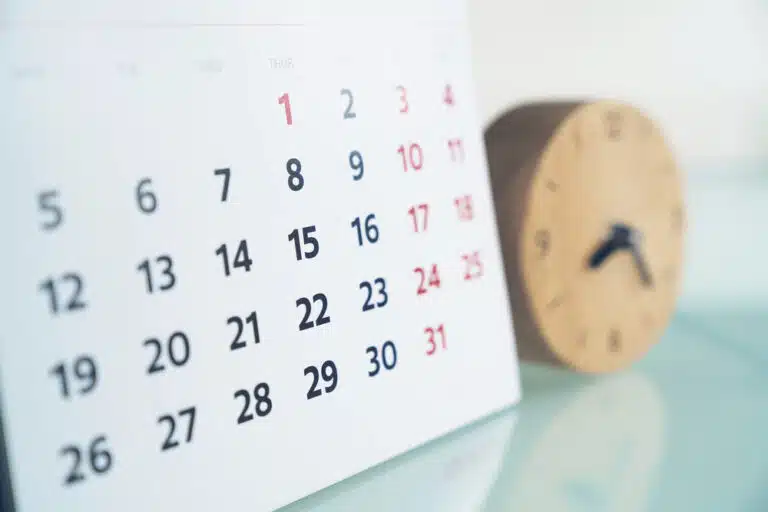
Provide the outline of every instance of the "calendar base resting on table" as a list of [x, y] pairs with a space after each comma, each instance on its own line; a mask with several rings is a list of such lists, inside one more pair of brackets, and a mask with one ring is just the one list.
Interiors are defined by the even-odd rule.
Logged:
[[481, 133], [476, 111], [463, 2], [399, 1], [365, 9], [345, 0], [317, 7], [296, 0], [265, 8], [188, 5], [182, 14], [167, 1], [131, 7], [114, 2], [87, 2], [74, 13], [50, 2], [11, 0], [0, 53], [0, 165], [7, 176], [2, 191], [5, 278], [0, 337], [4, 504], [8, 510], [265, 510], [282, 506], [518, 401], [520, 390], [514, 336]]

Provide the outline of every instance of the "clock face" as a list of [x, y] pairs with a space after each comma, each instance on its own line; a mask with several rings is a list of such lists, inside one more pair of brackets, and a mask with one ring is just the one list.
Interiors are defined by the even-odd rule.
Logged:
[[578, 108], [561, 123], [542, 154], [530, 184], [520, 246], [523, 275], [534, 318], [545, 340], [560, 360], [584, 371], [601, 372], [621, 368], [642, 355], [661, 334], [674, 308], [681, 275], [683, 237], [685, 216], [681, 177], [672, 155], [659, 130], [648, 118], [631, 106], [610, 102], [597, 102]]

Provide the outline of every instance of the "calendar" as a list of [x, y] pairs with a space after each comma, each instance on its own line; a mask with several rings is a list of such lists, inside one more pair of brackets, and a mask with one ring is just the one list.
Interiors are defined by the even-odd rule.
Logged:
[[0, 186], [3, 284], [0, 336], [3, 496], [9, 511], [271, 510], [290, 503], [519, 401], [520, 393], [515, 342], [472, 79], [465, 7], [462, 1], [396, 0], [373, 5], [349, 0], [248, 2], [82, 0], [65, 4], [51, 0], [9, 0], [0, 14]]

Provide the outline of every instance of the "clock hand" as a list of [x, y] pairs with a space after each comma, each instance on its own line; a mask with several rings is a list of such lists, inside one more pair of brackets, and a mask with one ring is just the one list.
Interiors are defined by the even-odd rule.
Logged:
[[653, 286], [653, 281], [645, 258], [640, 248], [640, 243], [641, 237], [639, 232], [633, 231], [629, 239], [629, 249], [632, 254], [634, 261], [640, 275], [642, 281], [646, 286], [651, 287]]
[[631, 242], [631, 228], [619, 223], [612, 226], [610, 235], [596, 249], [589, 258], [589, 268], [595, 269], [601, 266], [608, 257], [618, 250], [630, 248]]
[[632, 254], [639, 273], [642, 281], [646, 286], [651, 287], [653, 286], [652, 278], [648, 268], [647, 263], [645, 259], [642, 255], [640, 251], [636, 246], [632, 246], [630, 250]]
[[589, 268], [594, 269], [599, 268], [605, 260], [619, 248], [615, 242], [614, 237], [610, 237], [601, 243], [591, 255], [589, 259]]

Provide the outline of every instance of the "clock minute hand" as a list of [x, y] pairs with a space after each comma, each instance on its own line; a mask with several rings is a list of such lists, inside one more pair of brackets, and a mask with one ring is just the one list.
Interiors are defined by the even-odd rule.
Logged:
[[651, 287], [653, 286], [653, 282], [646, 260], [639, 249], [636, 244], [632, 244], [630, 248], [635, 263], [639, 273], [642, 281], [646, 286]]

